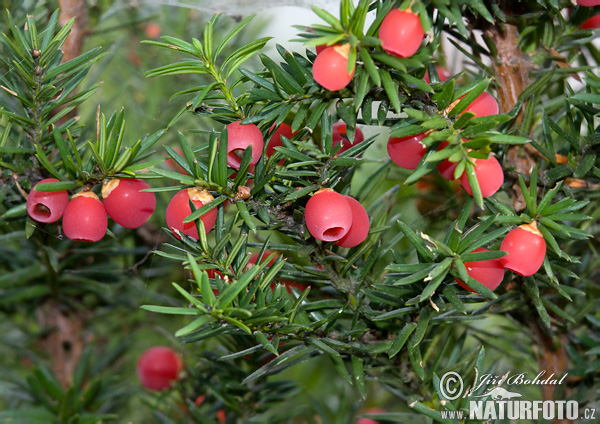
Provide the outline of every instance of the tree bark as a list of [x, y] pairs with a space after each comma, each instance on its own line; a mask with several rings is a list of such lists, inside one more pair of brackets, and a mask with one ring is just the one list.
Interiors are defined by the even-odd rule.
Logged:
[[42, 330], [48, 332], [45, 338], [41, 341], [43, 349], [46, 351], [50, 358], [52, 371], [62, 386], [66, 388], [72, 385], [75, 371], [83, 352], [84, 342], [84, 318], [71, 311], [67, 312], [61, 310], [60, 306], [54, 300], [50, 299], [37, 309], [37, 317]]
[[[487, 29], [486, 33], [497, 48], [497, 56], [492, 59], [492, 68], [496, 79], [499, 105], [501, 113], [507, 113], [517, 105], [520, 95], [530, 82], [529, 76], [532, 66], [528, 58], [518, 47], [519, 32], [516, 26], [506, 22], [502, 27], [492, 26]], [[553, 373], [560, 379], [565, 373], [568, 368], [568, 356], [563, 346], [567, 344], [566, 335], [550, 336], [539, 324], [535, 317], [530, 318], [534, 321], [528, 326], [538, 342], [536, 352], [539, 371], [546, 370], [546, 377]], [[514, 167], [516, 172], [525, 176], [530, 175], [537, 160], [541, 158], [537, 151], [530, 145], [523, 146], [511, 146], [508, 150], [504, 163], [510, 167]], [[516, 211], [524, 209], [525, 203], [519, 185], [515, 182], [513, 200], [513, 205]], [[542, 395], [544, 400], [553, 400], [555, 385], [542, 385]], [[573, 421], [555, 419], [552, 423], [559, 424], [571, 423]], [[525, 104], [517, 118], [517, 123], [521, 122]]]
[[64, 26], [71, 18], [75, 18], [75, 21], [70, 33], [62, 47], [63, 55], [62, 62], [66, 62], [80, 55], [82, 51], [83, 43], [85, 37], [88, 18], [88, 11], [84, 0], [59, 0], [60, 9], [59, 20], [59, 25]]
[[[74, 373], [81, 357], [85, 343], [84, 334], [83, 317], [70, 310], [63, 310], [57, 302], [51, 298], [37, 309], [36, 315], [42, 329], [49, 332], [41, 341], [41, 347], [48, 355], [50, 362], [50, 367], [59, 382], [66, 388], [72, 385]], [[81, 54], [88, 20], [88, 11], [84, 0], [59, 0], [60, 9], [59, 24], [63, 27], [71, 18], [75, 18], [74, 24], [62, 47], [63, 55], [62, 61], [63, 63], [75, 58]], [[58, 123], [64, 122], [76, 115], [76, 109], [62, 118]]]

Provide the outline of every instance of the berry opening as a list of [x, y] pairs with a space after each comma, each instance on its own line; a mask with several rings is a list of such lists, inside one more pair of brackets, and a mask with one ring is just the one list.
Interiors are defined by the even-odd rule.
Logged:
[[330, 241], [339, 240], [345, 233], [345, 229], [341, 227], [333, 227], [328, 229], [323, 232], [323, 237], [326, 241]]
[[238, 148], [233, 150], [228, 153], [228, 160], [231, 165], [237, 169], [241, 166], [241, 160], [244, 154], [245, 150], [245, 149]]
[[50, 217], [51, 213], [50, 209], [45, 205], [41, 203], [36, 203], [35, 208], [36, 215], [46, 218]]

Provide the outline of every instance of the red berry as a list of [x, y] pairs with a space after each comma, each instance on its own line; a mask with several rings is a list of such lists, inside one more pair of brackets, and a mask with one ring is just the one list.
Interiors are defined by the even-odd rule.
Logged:
[[395, 164], [403, 168], [415, 170], [428, 149], [420, 142], [425, 138], [425, 133], [421, 133], [416, 135], [405, 137], [390, 137], [387, 144], [387, 150], [389, 156]]
[[273, 132], [275, 124], [272, 125], [269, 131], [269, 140], [267, 145], [266, 152], [267, 156], [271, 156], [276, 151], [274, 147], [283, 146], [281, 135], [290, 140], [294, 134], [292, 130], [291, 126], [285, 123], [281, 123], [277, 129]]
[[216, 414], [217, 422], [218, 420], [219, 424], [224, 424], [226, 421], [227, 420], [225, 411], [221, 409], [222, 410], [218, 410]]
[[177, 353], [167, 347], [157, 346], [149, 349], [144, 352], [139, 359], [137, 365], [137, 374], [143, 386], [149, 390], [160, 391], [169, 388], [172, 382], [177, 379], [183, 367], [182, 362]]
[[[354, 423], [357, 424], [377, 424], [380, 422], [369, 418], [366, 418], [362, 417], [364, 418], [360, 418]], [[385, 411], [381, 409], [373, 408], [375, 409], [370, 409], [365, 412], [367, 414], [372, 414], [385, 413]]]
[[509, 254], [499, 259], [504, 267], [522, 276], [530, 276], [536, 273], [542, 265], [546, 254], [546, 243], [541, 233], [537, 228], [537, 222], [533, 221], [529, 224], [524, 224], [512, 230], [506, 235], [501, 244], [500, 250], [508, 252]]
[[159, 24], [151, 22], [146, 25], [144, 31], [146, 36], [152, 39], [155, 39], [159, 37], [161, 33], [161, 28]]
[[352, 210], [344, 196], [328, 188], [325, 188], [318, 191], [310, 198], [305, 207], [305, 218], [307, 227], [311, 235], [319, 240], [326, 241], [337, 241], [347, 234], [352, 225]]
[[144, 224], [150, 217], [154, 211], [156, 204], [156, 199], [154, 193], [150, 192], [141, 192], [141, 190], [151, 188], [145, 181], [138, 179], [121, 179], [115, 178], [105, 182], [102, 189], [102, 194], [104, 206], [109, 216], [117, 223], [126, 228], [137, 228]]
[[[166, 166], [172, 170], [185, 175], [189, 175], [190, 174], [186, 171], [176, 162], [170, 157], [164, 162]], [[181, 156], [183, 157], [183, 151], [178, 148], [173, 149]]]
[[591, 7], [600, 5], [600, 0], [577, 0], [577, 3], [581, 6], [587, 7]]
[[359, 128], [356, 128], [354, 142], [352, 143], [347, 137], [347, 125], [343, 122], [338, 122], [333, 124], [332, 131], [332, 144], [334, 147], [341, 143], [342, 147], [340, 149], [337, 153], [339, 154], [349, 149], [359, 143], [364, 141], [364, 136], [362, 132]]
[[[50, 223], [58, 221], [63, 215], [65, 209], [69, 201], [68, 191], [64, 190], [49, 192], [43, 192], [35, 190], [36, 184], [30, 192], [27, 199], [26, 208], [29, 216], [36, 221], [44, 223]], [[40, 181], [38, 184], [42, 183], [59, 182], [59, 180], [52, 178], [48, 178]]]
[[484, 116], [495, 115], [499, 113], [499, 106], [497, 100], [491, 95], [485, 92], [483, 92], [464, 110], [475, 114], [475, 117], [482, 117]]
[[393, 9], [386, 15], [381, 24], [379, 31], [379, 38], [382, 42], [382, 48], [388, 53], [392, 55], [404, 58], [412, 56], [419, 48], [424, 37], [424, 31], [419, 18], [417, 15], [408, 10], [404, 11], [397, 9]]
[[367, 238], [370, 227], [369, 217], [365, 209], [360, 202], [350, 196], [344, 196], [350, 206], [352, 213], [352, 224], [347, 234], [335, 243], [339, 246], [347, 248], [355, 247], [361, 243]]
[[[212, 195], [205, 190], [193, 186], [192, 188], [184, 189], [178, 192], [171, 200], [166, 210], [166, 221], [168, 226], [171, 230], [176, 238], [180, 239], [179, 235], [174, 231], [175, 229], [189, 236], [195, 240], [199, 240], [199, 237], [195, 221], [183, 224], [183, 220], [192, 213], [189, 202], [191, 200], [197, 209], [210, 202], [214, 199]], [[217, 209], [215, 208], [204, 214], [201, 218], [207, 233], [212, 229], [216, 220], [217, 213]]]
[[319, 45], [315, 46], [315, 48], [317, 55], [319, 54], [328, 47], [330, 47], [326, 44], [321, 44], [323, 45]]
[[[468, 275], [488, 288], [493, 291], [500, 285], [503, 279], [505, 270], [499, 259], [492, 259], [473, 262], [465, 262], [464, 264], [467, 270]], [[477, 292], [461, 281], [455, 278], [455, 281], [462, 287], [472, 292]], [[490, 250], [483, 248], [477, 248], [472, 253], [487, 252]]]
[[[287, 291], [291, 294], [293, 286], [301, 291], [305, 290], [307, 286], [303, 284], [291, 281], [285, 280], [280, 280], [286, 287]], [[257, 252], [252, 254], [249, 263], [253, 265], [257, 263], [259, 255], [259, 252]], [[268, 256], [275, 252], [268, 250], [266, 250], [263, 254], [262, 258], [261, 263], [265, 261]], [[268, 267], [272, 266], [277, 259], [278, 259], [279, 255], [278, 254], [271, 259], [267, 265]], [[276, 286], [275, 281], [270, 284], [271, 290], [275, 290]]]
[[[442, 82], [446, 81], [451, 76], [448, 70], [445, 68], [441, 66], [435, 66], [435, 68], [439, 78], [439, 81]], [[429, 75], [427, 70], [424, 76], [424, 81], [429, 84], [431, 83], [430, 80]]]
[[349, 84], [354, 74], [354, 67], [350, 73], [347, 70], [350, 46], [348, 43], [343, 45], [336, 45], [325, 48], [322, 52], [318, 54], [314, 62], [312, 70], [315, 81], [328, 90], [333, 91], [341, 90]]
[[[492, 115], [495, 115], [499, 113], [499, 106], [497, 100], [491, 95], [487, 93], [483, 92], [461, 113], [470, 112], [475, 114], [475, 117], [480, 117]], [[447, 114], [466, 96], [464, 95], [457, 99], [445, 109]]]
[[598, 14], [586, 20], [579, 28], [580, 29], [593, 29], [600, 28], [600, 14]]
[[80, 241], [95, 242], [101, 240], [105, 234], [107, 229], [108, 221], [106, 210], [96, 194], [92, 192], [81, 192], [74, 195], [72, 199], [67, 205], [64, 211], [63, 218], [63, 229], [65, 236], [74, 241]]
[[[482, 196], [484, 198], [493, 195], [502, 185], [504, 181], [504, 176], [502, 168], [499, 162], [494, 156], [491, 156], [487, 159], [472, 159], [475, 163], [474, 168], [475, 175], [479, 184]], [[466, 191], [471, 195], [473, 194], [468, 179], [466, 170], [462, 175], [460, 179], [461, 184]]]
[[[440, 162], [437, 166], [438, 171], [443, 178], [451, 181], [456, 179], [454, 176], [454, 172], [459, 162], [452, 162], [448, 159], [444, 159], [444, 160]], [[437, 150], [441, 150], [450, 144], [446, 141], [443, 141]]]
[[252, 158], [250, 164], [255, 165], [261, 157], [263, 151], [264, 143], [262, 134], [259, 128], [253, 124], [246, 124], [242, 125], [240, 120], [227, 125], [228, 139], [228, 165], [235, 169], [239, 169], [244, 152], [247, 147], [252, 145]]

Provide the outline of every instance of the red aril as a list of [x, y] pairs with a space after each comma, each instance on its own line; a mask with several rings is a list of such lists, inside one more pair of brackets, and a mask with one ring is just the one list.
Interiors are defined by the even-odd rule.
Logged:
[[338, 122], [332, 125], [332, 144], [334, 147], [341, 143], [342, 147], [338, 150], [337, 154], [339, 154], [364, 141], [364, 136], [361, 130], [358, 128], [355, 129], [355, 136], [353, 144], [348, 138], [347, 135], [347, 125], [343, 122]]
[[63, 216], [63, 229], [65, 236], [72, 240], [76, 241], [97, 242], [103, 238], [107, 230], [108, 220], [106, 210], [97, 195], [92, 192], [81, 192], [74, 195], [66, 207]]
[[542, 266], [546, 253], [546, 243], [541, 232], [538, 230], [536, 222], [534, 220], [529, 224], [524, 224], [512, 230], [506, 235], [501, 244], [500, 250], [508, 252], [509, 254], [499, 259], [504, 267], [521, 276], [530, 276], [536, 273]]
[[177, 379], [183, 367], [182, 361], [174, 351], [166, 347], [158, 346], [149, 349], [144, 352], [139, 359], [137, 365], [137, 374], [142, 385], [149, 390], [157, 391], [161, 391], [170, 387], [173, 381]]
[[[469, 276], [493, 291], [500, 285], [503, 279], [505, 270], [499, 259], [492, 259], [473, 262], [465, 262], [464, 264], [467, 270]], [[461, 281], [455, 278], [455, 280], [461, 287], [472, 292], [477, 292]], [[477, 248], [470, 253], [488, 252], [490, 250], [483, 248]]]
[[323, 45], [319, 45], [315, 46], [315, 48], [317, 55], [321, 53], [322, 51], [328, 47], [330, 47], [326, 44], [321, 44]]
[[[172, 170], [180, 173], [185, 175], [189, 175], [189, 173], [182, 168], [177, 162], [170, 157], [164, 162], [166, 166]], [[174, 149], [180, 156], [184, 157], [183, 151], [179, 148]]]
[[[438, 75], [439, 81], [442, 82], [446, 81], [451, 76], [449, 71], [445, 68], [441, 66], [435, 66], [436, 71]], [[424, 81], [429, 84], [431, 83], [428, 72], [427, 70], [424, 76]]]
[[491, 95], [485, 92], [483, 92], [464, 110], [475, 114], [475, 117], [480, 117], [492, 115], [495, 115], [499, 113], [499, 106], [497, 100]]
[[[180, 239], [179, 235], [174, 231], [175, 229], [187, 235], [195, 240], [199, 239], [198, 231], [195, 222], [183, 223], [184, 219], [192, 213], [189, 202], [191, 200], [197, 209], [210, 202], [215, 198], [205, 190], [193, 186], [192, 188], [184, 189], [178, 192], [171, 200], [166, 210], [166, 222], [176, 238]], [[217, 213], [217, 209], [215, 208], [200, 217], [207, 233], [212, 229], [216, 220]]]
[[395, 164], [403, 168], [412, 170], [416, 169], [428, 149], [420, 142], [425, 138], [425, 133], [421, 133], [416, 135], [404, 137], [390, 137], [387, 144], [388, 155]]
[[[364, 418], [360, 418], [354, 423], [357, 424], [379, 424], [379, 421], [376, 421], [370, 418], [362, 417]], [[376, 414], [385, 413], [385, 411], [381, 409], [375, 408], [366, 411], [363, 413], [370, 414]]]
[[370, 227], [369, 217], [365, 209], [360, 202], [350, 196], [344, 196], [348, 203], [352, 212], [352, 224], [348, 232], [341, 239], [336, 242], [337, 246], [348, 248], [355, 247], [364, 241], [368, 235]]
[[319, 240], [330, 242], [339, 240], [348, 233], [352, 225], [352, 210], [345, 197], [329, 188], [325, 188], [318, 191], [310, 198], [305, 207], [305, 218], [307, 227], [311, 235]]
[[[452, 162], [448, 159], [445, 159], [437, 165], [437, 169], [440, 174], [444, 179], [452, 181], [456, 179], [454, 176], [454, 172], [459, 162]], [[444, 141], [439, 145], [438, 151], [441, 150], [449, 145], [448, 141]]]
[[587, 7], [591, 7], [600, 5], [600, 0], [577, 0], [577, 3], [581, 6]]
[[145, 181], [138, 179], [123, 179], [115, 178], [104, 182], [102, 190], [103, 204], [109, 216], [117, 223], [126, 228], [137, 228], [144, 224], [150, 217], [154, 211], [156, 204], [156, 199], [154, 193], [150, 192], [142, 192], [141, 190], [151, 188]]
[[326, 48], [318, 54], [313, 64], [312, 72], [314, 80], [329, 91], [337, 91], [346, 87], [350, 82], [354, 74], [354, 67], [350, 73], [347, 69], [348, 65], [348, 57], [350, 48], [349, 44], [331, 46]]
[[[497, 192], [504, 182], [504, 174], [501, 166], [497, 159], [493, 156], [491, 156], [487, 159], [472, 159], [475, 163], [474, 168], [474, 172], [480, 187], [482, 197], [488, 197]], [[461, 184], [466, 191], [471, 195], [473, 195], [471, 187], [468, 180], [467, 171], [465, 171], [462, 175], [460, 179]]]
[[[69, 201], [68, 191], [64, 190], [49, 192], [36, 191], [37, 183], [29, 193], [26, 204], [27, 213], [35, 221], [43, 223], [50, 223], [58, 221], [63, 215], [65, 209]], [[38, 184], [54, 182], [59, 182], [59, 180], [52, 178], [49, 178], [41, 180]]]
[[250, 164], [255, 165], [259, 160], [262, 154], [264, 145], [263, 137], [259, 128], [253, 124], [241, 124], [240, 120], [227, 125], [228, 142], [227, 149], [228, 153], [227, 160], [229, 166], [235, 169], [239, 169], [244, 152], [249, 146], [252, 146], [252, 158]]
[[281, 137], [282, 136], [290, 140], [294, 134], [292, 130], [291, 126], [285, 123], [281, 123], [278, 128], [274, 131], [275, 124], [272, 125], [269, 131], [269, 140], [267, 145], [266, 152], [267, 156], [271, 156], [276, 151], [274, 147], [282, 146], [283, 144]]
[[379, 31], [379, 38], [382, 43], [382, 48], [388, 53], [392, 55], [404, 58], [412, 56], [419, 48], [424, 37], [424, 31], [419, 18], [417, 15], [408, 10], [402, 11], [398, 9], [393, 9], [386, 15], [381, 24]]
[[579, 28], [580, 29], [593, 29], [600, 28], [600, 14], [598, 14], [586, 20]]

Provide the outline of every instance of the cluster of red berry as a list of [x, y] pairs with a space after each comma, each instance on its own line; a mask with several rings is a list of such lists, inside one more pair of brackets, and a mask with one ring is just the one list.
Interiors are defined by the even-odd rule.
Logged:
[[[146, 222], [154, 211], [156, 203], [155, 194], [141, 191], [149, 188], [148, 184], [138, 179], [120, 179], [116, 178], [105, 181], [102, 190], [103, 203], [93, 191], [82, 191], [73, 195], [70, 201], [68, 191], [64, 190], [48, 192], [38, 191], [34, 186], [28, 196], [26, 207], [28, 214], [33, 220], [43, 223], [52, 223], [62, 219], [62, 225], [65, 236], [74, 241], [96, 242], [103, 238], [107, 230], [109, 216], [117, 223], [127, 228], [137, 228]], [[45, 183], [58, 182], [55, 178], [49, 178], [41, 181], [37, 184]]]
[[[582, 29], [593, 29], [600, 28], [600, 13], [587, 19], [579, 28]], [[600, 0], [577, 0], [577, 3], [581, 6], [587, 7], [600, 6]]]
[[[366, 239], [369, 229], [369, 218], [363, 206], [351, 196], [343, 196], [330, 189], [323, 189], [314, 194], [307, 204], [305, 213], [306, 223], [310, 233], [317, 239], [325, 241], [335, 241], [341, 247], [354, 247]], [[193, 187], [178, 192], [171, 200], [166, 211], [166, 223], [176, 237], [180, 238], [178, 231], [196, 240], [200, 237], [194, 222], [184, 223], [185, 218], [191, 215], [190, 200], [198, 209], [215, 199], [207, 190]], [[255, 165], [262, 154], [264, 143], [260, 129], [255, 124], [241, 124], [240, 120], [227, 125], [228, 143], [228, 165], [235, 169], [239, 169], [244, 152], [248, 147], [252, 145], [252, 156], [251, 165]], [[291, 138], [294, 134], [289, 124], [283, 123], [275, 129], [274, 124], [269, 130], [269, 140], [266, 150], [268, 156], [274, 153], [276, 147], [284, 145], [281, 137]], [[341, 121], [333, 125], [333, 145], [342, 144], [338, 152], [343, 152], [353, 146], [346, 136], [347, 125]], [[217, 209], [212, 209], [200, 217], [207, 233], [212, 229], [216, 220]], [[364, 140], [364, 134], [357, 128], [354, 145]]]
[[[405, 169], [416, 169], [427, 152], [427, 147], [420, 142], [427, 136], [427, 131], [412, 136], [404, 137], [390, 137], [387, 146], [388, 153], [393, 162]], [[483, 198], [488, 197], [497, 192], [504, 182], [504, 176], [502, 168], [498, 160], [494, 156], [490, 156], [486, 159], [473, 159], [475, 176], [478, 181]], [[461, 113], [472, 112], [476, 117], [480, 117], [498, 114], [499, 108], [496, 99], [488, 93], [482, 93]], [[472, 190], [465, 171], [460, 175], [454, 175], [458, 163], [445, 159], [438, 165], [437, 169], [442, 177], [449, 180], [459, 179], [464, 189], [472, 196]], [[449, 142], [441, 142], [438, 148], [440, 150], [448, 146]], [[440, 72], [440, 79], [445, 74]], [[451, 110], [451, 106], [447, 112]]]
[[[379, 30], [379, 37], [383, 50], [392, 55], [403, 58], [411, 57], [419, 49], [425, 34], [419, 17], [409, 9], [402, 11], [398, 9], [393, 9], [384, 17]], [[337, 91], [347, 87], [354, 75], [355, 67], [348, 71], [348, 64], [350, 49], [350, 45], [346, 43], [341, 45], [323, 46], [317, 46], [317, 56], [313, 65], [313, 77], [318, 84], [331, 91]]]

